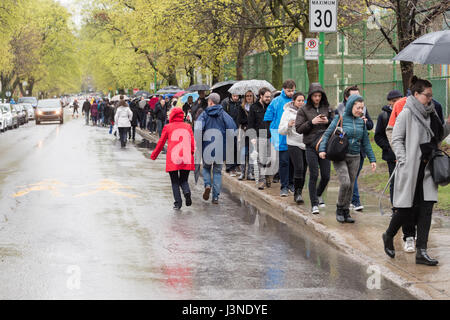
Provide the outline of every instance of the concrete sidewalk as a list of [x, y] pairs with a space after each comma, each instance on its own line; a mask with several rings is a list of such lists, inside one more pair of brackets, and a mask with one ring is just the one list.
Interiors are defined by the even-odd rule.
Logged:
[[[361, 198], [365, 208], [363, 212], [351, 212], [352, 217], [356, 219], [356, 224], [341, 224], [336, 221], [335, 214], [338, 186], [335, 182], [330, 182], [325, 197], [327, 207], [321, 210], [319, 215], [311, 215], [310, 210], [308, 191], [306, 187], [303, 191], [304, 205], [297, 205], [293, 200], [293, 194], [286, 198], [280, 198], [280, 184], [272, 184], [271, 188], [262, 191], [258, 190], [254, 181], [242, 181], [223, 173], [223, 186], [232, 193], [238, 194], [257, 208], [266, 212], [276, 219], [288, 224], [293, 227], [307, 228], [319, 236], [330, 245], [345, 253], [357, 263], [367, 267], [371, 266], [379, 268], [383, 277], [404, 288], [413, 295], [420, 299], [450, 299], [450, 217], [434, 213], [428, 246], [430, 256], [439, 260], [439, 265], [434, 267], [415, 264], [415, 254], [404, 252], [401, 229], [397, 235], [395, 241], [396, 255], [395, 259], [389, 258], [384, 252], [381, 236], [390, 222], [389, 205], [388, 198], [384, 203], [385, 211], [389, 213], [381, 217], [379, 212], [377, 195], [362, 193]], [[157, 137], [146, 131], [138, 130], [139, 134], [149, 141], [157, 142]]]

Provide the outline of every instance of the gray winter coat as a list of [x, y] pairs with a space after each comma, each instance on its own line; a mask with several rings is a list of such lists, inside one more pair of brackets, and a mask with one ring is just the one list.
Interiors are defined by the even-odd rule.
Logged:
[[[425, 129], [414, 116], [408, 105], [415, 103], [419, 103], [412, 95], [407, 101], [404, 108], [397, 118], [392, 135], [392, 148], [396, 156], [398, 163], [398, 167], [395, 177], [393, 206], [396, 208], [411, 208], [413, 205], [415, 191], [422, 153], [421, 154], [420, 144], [426, 143], [430, 142], [431, 138]], [[438, 185], [433, 182], [429, 165], [426, 165], [423, 183], [424, 201], [438, 201]], [[444, 130], [444, 135], [443, 140], [450, 132], [450, 124], [446, 123]], [[430, 124], [430, 116], [426, 121], [429, 128]]]

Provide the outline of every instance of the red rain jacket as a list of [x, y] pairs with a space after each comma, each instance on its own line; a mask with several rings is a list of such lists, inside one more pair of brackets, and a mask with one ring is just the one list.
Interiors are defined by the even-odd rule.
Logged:
[[175, 107], [170, 113], [169, 120], [169, 124], [164, 126], [161, 137], [159, 140], [155, 149], [151, 155], [151, 160], [156, 160], [159, 154], [162, 150], [167, 140], [168, 142], [168, 147], [166, 157], [166, 172], [181, 170], [185, 170], [194, 171], [195, 169], [194, 159], [195, 143], [193, 132], [191, 126], [183, 121], [184, 119], [184, 113], [181, 108]]

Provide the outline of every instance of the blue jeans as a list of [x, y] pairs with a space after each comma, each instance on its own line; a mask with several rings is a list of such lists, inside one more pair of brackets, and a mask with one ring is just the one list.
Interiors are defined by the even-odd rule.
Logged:
[[157, 118], [156, 123], [157, 130], [159, 137], [161, 137], [162, 131], [162, 121], [158, 119]]
[[290, 159], [289, 154], [287, 150], [283, 151], [279, 151], [279, 173], [280, 179], [281, 189], [287, 188], [289, 187], [290, 179], [289, 169], [290, 163]]
[[364, 163], [364, 159], [361, 155], [360, 165], [359, 168], [354, 185], [352, 201], [352, 204], [360, 204], [360, 199], [358, 187], [358, 178]]
[[[203, 166], [203, 177], [205, 189], [208, 186], [212, 187], [213, 200], [214, 199], [218, 199], [219, 196], [221, 191], [222, 181], [222, 170], [223, 164], [219, 164], [213, 163], [215, 164], [209, 165], [204, 163]], [[213, 179], [211, 182], [211, 168], [213, 172]]]

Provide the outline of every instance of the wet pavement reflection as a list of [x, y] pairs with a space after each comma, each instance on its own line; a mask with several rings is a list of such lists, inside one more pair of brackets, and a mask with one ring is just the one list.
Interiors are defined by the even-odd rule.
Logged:
[[[86, 127], [82, 118], [66, 122], [55, 131], [55, 126], [21, 128], [22, 132], [18, 137], [11, 135], [8, 141], [0, 134], [0, 149], [4, 154], [8, 149], [6, 160], [1, 159], [0, 184], [1, 205], [0, 224], [0, 299], [286, 299], [412, 299], [409, 295], [381, 277], [378, 285], [372, 271], [360, 267], [306, 230], [293, 229], [252, 206], [240, 195], [224, 191], [217, 206], [202, 200], [202, 178], [196, 186], [191, 173], [190, 181], [193, 192], [193, 205], [174, 212], [169, 175], [165, 171], [164, 155], [154, 162], [148, 159], [154, 144], [141, 140], [128, 144], [125, 150], [120, 150], [120, 142], [109, 135], [107, 128]], [[19, 151], [22, 147], [21, 135], [28, 135], [25, 153]], [[8, 164], [21, 155], [15, 166]]]

